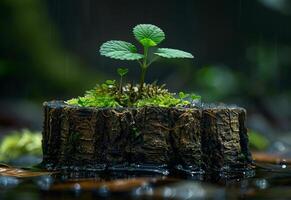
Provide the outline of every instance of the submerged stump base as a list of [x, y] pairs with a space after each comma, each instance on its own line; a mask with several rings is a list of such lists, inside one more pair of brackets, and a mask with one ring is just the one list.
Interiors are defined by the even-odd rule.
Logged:
[[251, 156], [248, 146], [247, 130], [245, 124], [246, 112], [244, 108], [229, 106], [206, 106], [194, 108], [168, 108], [154, 107], [132, 108], [87, 108], [68, 105], [61, 101], [44, 102], [43, 158], [42, 166], [50, 169], [77, 168], [92, 170], [129, 170], [164, 169], [175, 169], [187, 171], [192, 173], [199, 172], [211, 173], [216, 172], [228, 172], [234, 169], [244, 169], [250, 167], [252, 162]]

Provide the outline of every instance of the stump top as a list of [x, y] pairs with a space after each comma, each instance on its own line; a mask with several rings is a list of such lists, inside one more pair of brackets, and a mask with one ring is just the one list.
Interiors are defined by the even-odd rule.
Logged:
[[[239, 110], [245, 112], [246, 112], [246, 108], [240, 107], [236, 105], [229, 105], [221, 103], [200, 103], [194, 105], [190, 107], [167, 107], [149, 106], [145, 106], [145, 107], [150, 108], [156, 108], [168, 110], [168, 109], [183, 110], [214, 110], [212, 111], [221, 110]], [[138, 110], [144, 108], [144, 107], [104, 107], [100, 108], [96, 107], [83, 107], [75, 105], [70, 105], [61, 100], [54, 100], [52, 101], [44, 102], [43, 105], [52, 108], [56, 109], [61, 108], [70, 108], [80, 110], [116, 110], [120, 111], [125, 110]]]

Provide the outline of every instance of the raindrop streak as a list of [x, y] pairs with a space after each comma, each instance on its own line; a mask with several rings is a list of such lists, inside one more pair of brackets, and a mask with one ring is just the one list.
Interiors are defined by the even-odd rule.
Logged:
[[241, 26], [242, 11], [242, 0], [239, 0], [238, 5], [239, 3], [238, 10], [238, 26], [237, 24], [239, 30]]

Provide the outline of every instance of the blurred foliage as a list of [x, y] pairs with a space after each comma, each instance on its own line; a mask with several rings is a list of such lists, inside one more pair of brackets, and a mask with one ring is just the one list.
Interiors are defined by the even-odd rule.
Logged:
[[[71, 93], [82, 88], [84, 85], [92, 83], [97, 78], [93, 74], [89, 72], [88, 68], [84, 68], [77, 58], [63, 48], [60, 43], [56, 29], [50, 20], [47, 14], [44, 2], [39, 0], [26, 0], [22, 1], [14, 0], [4, 0], [0, 2], [0, 12], [7, 14], [0, 19], [0, 24], [6, 28], [1, 31], [1, 48], [2, 48], [0, 60], [0, 76], [2, 81], [9, 85], [9, 88], [12, 88], [12, 92], [17, 90], [19, 87], [23, 89], [18, 91], [18, 95], [30, 89], [30, 97], [39, 98], [57, 90], [67, 91]], [[40, 82], [45, 90], [40, 90], [37, 86]], [[8, 94], [11, 90], [7, 90]]]
[[249, 140], [249, 144], [251, 149], [253, 150], [257, 150], [261, 151], [265, 150], [269, 147], [270, 143], [270, 141], [262, 134], [252, 130], [248, 132]]
[[265, 6], [276, 11], [278, 11], [285, 15], [291, 15], [291, 4], [289, 0], [259, 0], [259, 2], [260, 2]]
[[201, 95], [207, 99], [209, 101], [211, 101], [225, 98], [235, 93], [237, 90], [239, 86], [238, 80], [235, 73], [230, 69], [224, 66], [217, 66], [214, 65], [210, 66], [205, 66], [197, 72], [196, 77], [197, 87], [199, 87], [202, 93]]
[[25, 155], [26, 156], [30, 155], [35, 156], [42, 156], [41, 143], [41, 141], [42, 137], [40, 132], [33, 132], [29, 130], [25, 129], [24, 129], [20, 131], [14, 131], [10, 133], [1, 140], [0, 147], [0, 161], [3, 162], [7, 162]]

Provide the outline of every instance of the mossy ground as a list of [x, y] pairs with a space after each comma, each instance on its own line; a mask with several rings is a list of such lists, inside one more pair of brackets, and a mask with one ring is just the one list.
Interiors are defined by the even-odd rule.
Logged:
[[65, 102], [70, 105], [75, 105], [85, 107], [140, 107], [147, 106], [170, 107], [176, 107], [191, 106], [195, 102], [201, 98], [201, 97], [194, 94], [186, 94], [182, 92], [179, 92], [179, 95], [172, 93], [165, 89], [165, 85], [149, 84], [145, 84], [141, 93], [139, 91], [139, 85], [127, 84], [121, 87], [113, 80], [107, 80], [105, 83], [96, 85], [93, 89], [86, 91], [85, 95], [81, 97], [71, 99]]

